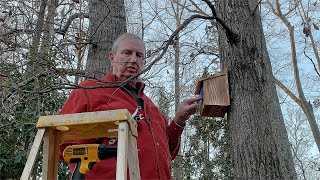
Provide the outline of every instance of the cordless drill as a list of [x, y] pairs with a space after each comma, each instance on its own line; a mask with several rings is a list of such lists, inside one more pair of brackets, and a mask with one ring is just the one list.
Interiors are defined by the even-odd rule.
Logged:
[[99, 161], [108, 158], [112, 157], [116, 157], [117, 153], [117, 147], [115, 146], [109, 146], [102, 144], [81, 144], [79, 145], [71, 145], [67, 146], [63, 152], [63, 157], [65, 162], [70, 163], [76, 163], [76, 167], [72, 175], [72, 180], [83, 180], [85, 177], [85, 173], [92, 169], [94, 164]]

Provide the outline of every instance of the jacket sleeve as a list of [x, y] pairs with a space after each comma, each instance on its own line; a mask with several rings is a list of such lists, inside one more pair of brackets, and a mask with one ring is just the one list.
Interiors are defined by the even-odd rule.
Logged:
[[[71, 114], [75, 113], [88, 112], [89, 108], [89, 102], [88, 98], [84, 89], [77, 89], [73, 90], [67, 100], [64, 104], [59, 114]], [[92, 139], [70, 140], [65, 141], [61, 144], [59, 146], [59, 156], [62, 161], [63, 158], [63, 152], [65, 148], [69, 145], [80, 144], [87, 144], [96, 142], [96, 138], [94, 138]]]
[[76, 113], [87, 112], [88, 110], [88, 106], [89, 104], [87, 96], [84, 89], [76, 89], [74, 90], [73, 90], [67, 100], [64, 104], [59, 114], [71, 114]]
[[175, 158], [179, 152], [180, 148], [181, 139], [181, 135], [183, 131], [184, 127], [177, 125], [173, 120], [170, 125], [169, 125], [167, 129], [169, 140], [169, 147], [172, 159], [172, 160], [175, 159]]

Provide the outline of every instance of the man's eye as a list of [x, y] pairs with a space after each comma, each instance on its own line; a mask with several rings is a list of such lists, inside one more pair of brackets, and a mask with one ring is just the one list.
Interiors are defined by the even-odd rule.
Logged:
[[131, 51], [123, 51], [123, 54], [130, 55], [131, 53]]

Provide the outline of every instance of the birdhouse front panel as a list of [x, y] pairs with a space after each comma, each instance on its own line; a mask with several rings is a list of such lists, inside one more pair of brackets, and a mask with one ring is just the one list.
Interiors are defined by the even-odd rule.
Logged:
[[224, 117], [225, 114], [230, 104], [229, 90], [228, 77], [226, 69], [223, 73], [216, 74], [206, 78], [199, 80], [197, 87], [196, 94], [200, 94], [201, 98], [202, 96], [202, 100], [200, 103], [200, 115], [210, 117]]

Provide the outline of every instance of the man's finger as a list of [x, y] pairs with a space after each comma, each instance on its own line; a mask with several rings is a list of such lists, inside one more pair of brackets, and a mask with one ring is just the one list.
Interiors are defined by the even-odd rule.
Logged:
[[192, 103], [194, 104], [186, 105], [184, 108], [184, 112], [188, 113], [190, 115], [195, 113], [198, 106], [198, 104]]
[[195, 98], [186, 99], [183, 101], [189, 105], [190, 104], [192, 104], [201, 100], [201, 97], [197, 97]]

